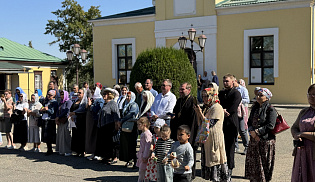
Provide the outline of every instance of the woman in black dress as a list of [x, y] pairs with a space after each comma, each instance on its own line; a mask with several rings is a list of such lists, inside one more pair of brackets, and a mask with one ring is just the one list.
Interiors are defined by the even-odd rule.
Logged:
[[85, 147], [85, 143], [86, 123], [86, 104], [87, 103], [83, 102], [84, 92], [81, 88], [78, 93], [78, 98], [75, 103], [73, 103], [70, 109], [70, 113], [69, 115], [75, 122], [76, 127], [72, 128], [72, 134], [71, 149], [74, 153], [75, 151], [78, 156], [80, 156], [84, 157]]

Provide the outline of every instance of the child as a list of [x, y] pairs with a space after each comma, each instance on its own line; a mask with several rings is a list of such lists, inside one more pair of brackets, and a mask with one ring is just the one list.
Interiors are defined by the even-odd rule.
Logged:
[[[188, 141], [190, 137], [190, 130], [189, 126], [185, 125], [181, 125], [177, 130], [177, 137], [178, 141], [174, 142], [168, 154], [169, 157], [172, 161], [172, 167], [174, 167], [174, 171], [173, 180], [177, 182], [189, 182], [191, 181], [192, 169], [191, 169], [194, 163], [193, 150], [189, 142]], [[178, 162], [176, 162], [172, 159], [177, 159]], [[167, 158], [162, 161], [166, 162]]]
[[[145, 180], [156, 181], [157, 181], [157, 161], [153, 152], [151, 156], [151, 157], [148, 161], [146, 169]], [[160, 132], [160, 128], [164, 125], [165, 125], [165, 121], [162, 119], [157, 119], [154, 124], [154, 133], [152, 138], [152, 142], [151, 146], [150, 151], [154, 152], [155, 146], [158, 139], [159, 138], [161, 138]]]
[[140, 130], [142, 131], [140, 139], [140, 148], [138, 154], [137, 152], [137, 157], [138, 159], [136, 165], [138, 168], [139, 166], [139, 175], [138, 182], [143, 182], [145, 178], [145, 173], [148, 160], [148, 159], [150, 156], [150, 150], [151, 146], [152, 134], [148, 129], [150, 125], [149, 121], [147, 117], [141, 117], [137, 122], [138, 130]]
[[162, 162], [165, 157], [170, 149], [171, 149], [172, 144], [174, 143], [173, 139], [170, 139], [170, 135], [171, 133], [170, 127], [166, 125], [165, 125], [161, 127], [160, 132], [161, 138], [158, 139], [155, 148], [154, 153], [157, 159], [157, 181], [160, 182], [173, 182], [173, 169], [170, 164], [170, 160], [169, 162], [165, 161], [165, 163]]

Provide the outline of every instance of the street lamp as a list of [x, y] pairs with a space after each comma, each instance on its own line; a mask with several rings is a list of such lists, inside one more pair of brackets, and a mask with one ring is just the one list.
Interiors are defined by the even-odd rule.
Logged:
[[[202, 30], [202, 35], [198, 37], [198, 41], [200, 48], [200, 50], [194, 50], [193, 47], [193, 43], [195, 39], [196, 34], [196, 30], [194, 28], [190, 28], [188, 31], [189, 40], [191, 41], [191, 51], [190, 62], [195, 70], [196, 73], [196, 66], [195, 61], [194, 52], [196, 53], [200, 51], [201, 52], [203, 52], [204, 46], [205, 48], [205, 43], [207, 38], [204, 34], [203, 36], [203, 32]], [[178, 42], [181, 49], [185, 49], [186, 47], [187, 38], [182, 35], [178, 38]], [[191, 26], [193, 26], [192, 24]]]
[[75, 44], [70, 47], [71, 50], [69, 50], [66, 52], [67, 58], [68, 61], [73, 62], [73, 57], [75, 58], [74, 62], [76, 63], [76, 83], [78, 86], [78, 66], [80, 63], [80, 59], [83, 64], [85, 64], [86, 60], [87, 60], [87, 56], [88, 52], [84, 49], [80, 49], [80, 45], [79, 44]]

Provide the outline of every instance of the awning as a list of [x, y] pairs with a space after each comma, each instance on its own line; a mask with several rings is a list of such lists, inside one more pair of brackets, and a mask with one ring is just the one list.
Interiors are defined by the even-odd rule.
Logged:
[[23, 73], [28, 72], [29, 69], [30, 71], [30, 68], [26, 68], [21, 65], [17, 64], [10, 63], [6, 62], [0, 62], [0, 73], [12, 74], [13, 73]]

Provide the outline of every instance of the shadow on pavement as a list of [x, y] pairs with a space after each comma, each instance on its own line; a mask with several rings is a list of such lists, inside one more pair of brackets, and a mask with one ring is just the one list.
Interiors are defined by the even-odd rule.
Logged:
[[26, 157], [24, 158], [31, 160], [35, 160], [32, 162], [48, 162], [70, 166], [74, 169], [88, 169], [96, 171], [110, 171], [131, 172], [136, 172], [139, 170], [137, 169], [127, 168], [123, 166], [125, 164], [121, 162], [120, 162], [122, 165], [117, 164], [113, 165], [107, 165], [103, 164], [99, 161], [94, 160], [92, 161], [88, 160], [84, 157], [70, 156], [67, 157], [59, 155], [55, 153], [49, 156], [45, 156], [45, 153], [37, 153], [25, 151], [21, 151], [16, 149], [14, 150], [9, 150], [5, 148], [0, 148], [0, 155], [3, 154], [8, 154], [17, 155], [17, 157]]
[[88, 181], [95, 181], [110, 182], [118, 182], [133, 181], [137, 181], [138, 179], [138, 177], [136, 176], [103, 176], [105, 177], [90, 178], [86, 178], [83, 180]]

